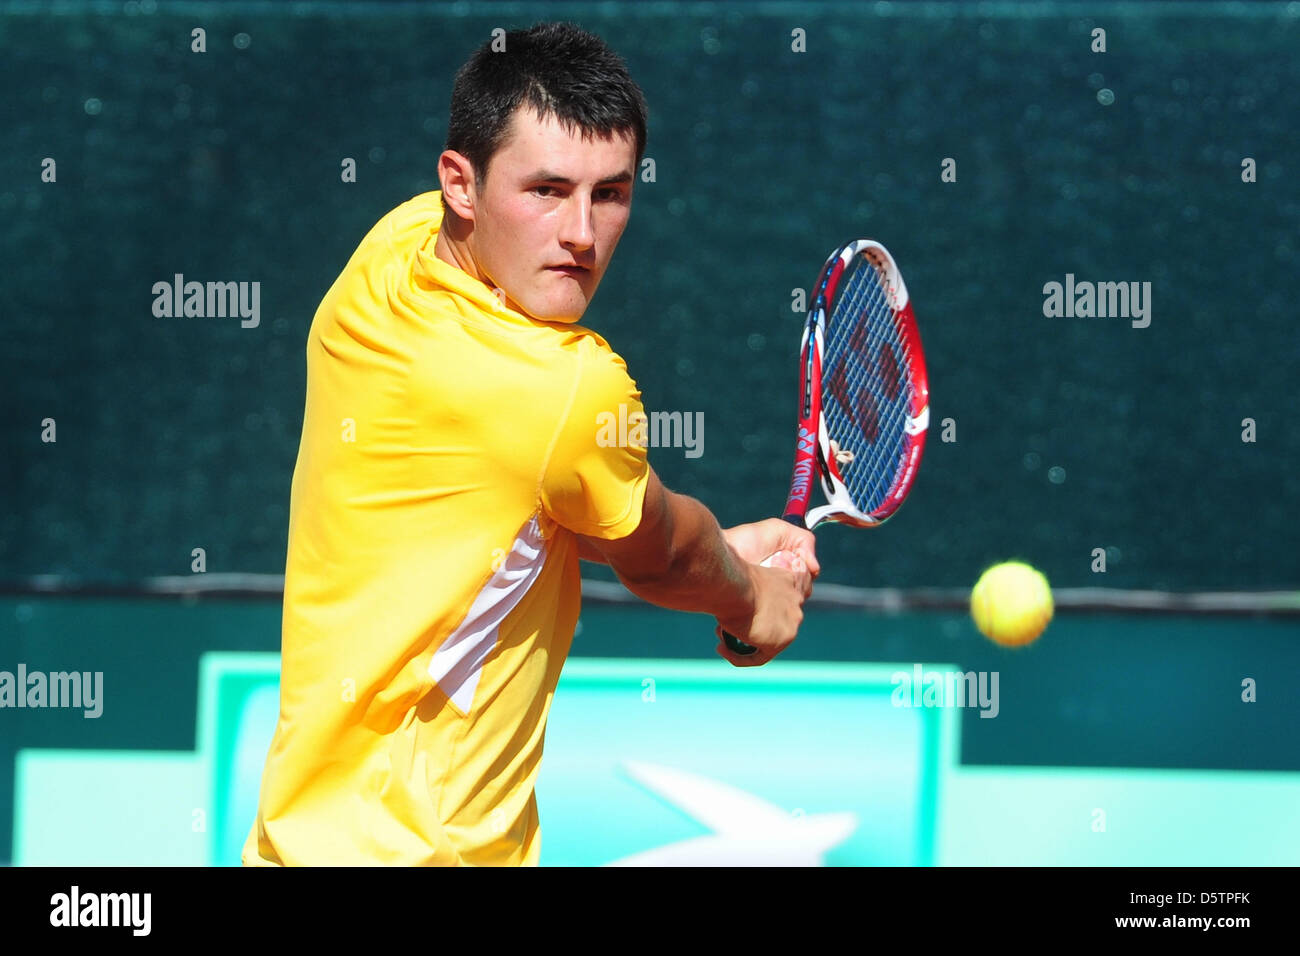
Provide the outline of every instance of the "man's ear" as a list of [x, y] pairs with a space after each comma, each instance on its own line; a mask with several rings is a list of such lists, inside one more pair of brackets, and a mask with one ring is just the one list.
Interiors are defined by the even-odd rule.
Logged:
[[442, 195], [450, 211], [460, 219], [468, 221], [474, 221], [475, 182], [473, 166], [465, 155], [452, 150], [446, 150], [441, 153], [438, 163], [438, 173], [442, 188]]

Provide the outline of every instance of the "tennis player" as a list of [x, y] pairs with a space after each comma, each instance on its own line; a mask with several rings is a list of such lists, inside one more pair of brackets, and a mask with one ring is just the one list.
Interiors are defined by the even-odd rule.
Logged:
[[[608, 563], [631, 591], [656, 605], [713, 615], [722, 627], [760, 650], [750, 658], [717, 651], [735, 665], [764, 664], [794, 640], [817, 567], [812, 533], [775, 519], [723, 530], [704, 504], [663, 487], [639, 444], [611, 448], [597, 439], [601, 413], [641, 412], [640, 394], [623, 361], [599, 335], [579, 325], [628, 221], [646, 130], [645, 100], [621, 61], [601, 40], [570, 25], [546, 24], [505, 34], [505, 50], [481, 47], [456, 75], [446, 147], [437, 164], [442, 190], [417, 196], [390, 212], [367, 234], [317, 310], [308, 338], [306, 407], [292, 490], [283, 616], [280, 715], [263, 774], [258, 815], [242, 853], [247, 865], [516, 865], [537, 863], [541, 835], [534, 793], [549, 706], [571, 643], [580, 605], [579, 558]], [[786, 552], [772, 568], [756, 563], [777, 552]]]

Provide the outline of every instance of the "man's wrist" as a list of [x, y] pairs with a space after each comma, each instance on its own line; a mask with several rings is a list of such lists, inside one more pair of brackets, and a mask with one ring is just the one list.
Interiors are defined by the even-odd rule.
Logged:
[[757, 584], [754, 578], [755, 570], [753, 566], [742, 558], [726, 541], [724, 535], [723, 546], [725, 550], [723, 558], [726, 577], [730, 586], [722, 589], [722, 593], [729, 595], [732, 599], [715, 615], [719, 620], [746, 621], [752, 620], [756, 609]]

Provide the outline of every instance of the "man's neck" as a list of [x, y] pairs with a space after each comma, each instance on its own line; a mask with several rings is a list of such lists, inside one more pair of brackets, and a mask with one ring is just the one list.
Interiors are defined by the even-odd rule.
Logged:
[[444, 216], [443, 224], [437, 235], [434, 252], [438, 258], [459, 269], [472, 277], [482, 281], [483, 279], [476, 266], [465, 239], [455, 237], [455, 233], [464, 231], [463, 226], [449, 213]]
[[477, 266], [468, 241], [470, 226], [447, 212], [437, 235], [434, 252], [436, 257], [482, 283], [503, 304], [516, 311], [523, 312], [521, 308], [484, 276]]

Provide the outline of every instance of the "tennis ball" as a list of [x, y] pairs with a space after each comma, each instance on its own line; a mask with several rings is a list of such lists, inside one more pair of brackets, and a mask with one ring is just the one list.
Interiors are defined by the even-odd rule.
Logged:
[[989, 639], [1000, 645], [1009, 647], [1026, 645], [1038, 638], [1052, 619], [1054, 608], [1050, 587], [1044, 576], [1029, 565], [1019, 562], [1005, 562], [989, 568], [980, 577], [971, 593], [971, 613], [977, 627]]

